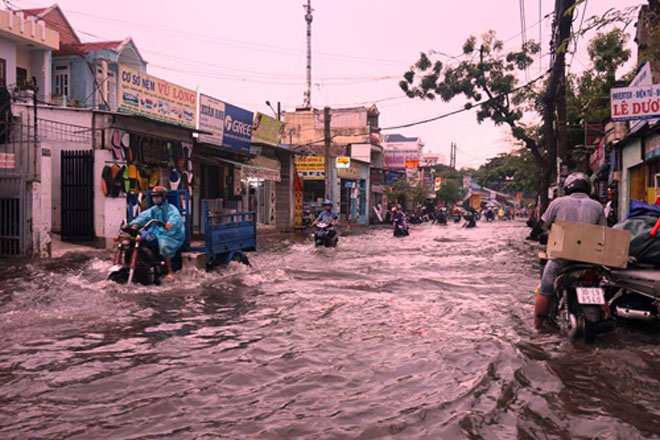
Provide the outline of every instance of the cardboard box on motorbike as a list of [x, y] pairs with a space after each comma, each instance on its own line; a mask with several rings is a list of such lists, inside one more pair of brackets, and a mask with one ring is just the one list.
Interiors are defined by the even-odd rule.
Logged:
[[547, 245], [547, 258], [552, 259], [562, 259], [590, 263], [612, 267], [623, 268], [627, 266], [631, 236], [630, 231], [609, 228], [602, 226], [559, 220], [553, 223]]

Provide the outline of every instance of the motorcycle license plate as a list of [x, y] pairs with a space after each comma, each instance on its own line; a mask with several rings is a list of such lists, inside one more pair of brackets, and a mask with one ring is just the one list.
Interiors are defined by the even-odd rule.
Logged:
[[600, 305], [605, 304], [604, 290], [601, 288], [589, 288], [579, 287], [575, 289], [577, 294], [578, 303], [585, 305]]

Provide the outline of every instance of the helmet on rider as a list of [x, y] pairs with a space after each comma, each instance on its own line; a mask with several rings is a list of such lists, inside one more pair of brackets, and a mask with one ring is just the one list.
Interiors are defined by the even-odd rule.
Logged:
[[580, 172], [576, 172], [569, 175], [566, 180], [564, 184], [564, 191], [567, 196], [574, 193], [583, 193], [589, 195], [592, 189], [591, 182], [588, 176]]
[[397, 208], [396, 206], [393, 206], [391, 210], [393, 213], [396, 213], [398, 209]]
[[161, 186], [155, 186], [151, 192], [151, 199], [154, 204], [160, 206], [163, 202], [165, 199], [167, 195], [167, 190], [165, 187]]
[[333, 206], [333, 201], [329, 199], [325, 199], [322, 204], [326, 211], [331, 211], [331, 210]]

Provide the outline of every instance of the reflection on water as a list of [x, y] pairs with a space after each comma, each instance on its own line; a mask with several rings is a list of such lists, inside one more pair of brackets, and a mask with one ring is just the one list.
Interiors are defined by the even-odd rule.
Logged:
[[109, 263], [97, 255], [73, 255], [62, 261], [5, 263], [0, 269], [0, 408], [1, 438], [218, 438], [379, 438], [398, 435], [403, 438], [647, 438], [660, 434], [660, 366], [657, 331], [621, 328], [592, 347], [569, 343], [558, 335], [531, 332], [532, 293], [538, 277], [534, 251], [523, 239], [526, 232], [521, 222], [481, 224], [476, 230], [426, 225], [414, 227], [410, 237], [395, 239], [384, 229], [341, 239], [338, 250], [316, 250], [308, 243], [284, 243], [252, 256], [253, 268], [235, 264], [212, 274], [187, 269], [174, 284], [152, 288], [119, 286], [104, 280]]

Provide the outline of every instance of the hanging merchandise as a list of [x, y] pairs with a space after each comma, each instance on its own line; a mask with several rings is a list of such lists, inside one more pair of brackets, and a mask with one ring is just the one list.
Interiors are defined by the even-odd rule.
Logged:
[[121, 166], [114, 164], [111, 168], [111, 175], [112, 183], [111, 188], [109, 192], [111, 197], [118, 197], [122, 190], [123, 182], [122, 173], [123, 171]]
[[133, 157], [132, 152], [130, 146], [130, 134], [126, 132], [124, 132], [121, 137], [121, 144], [123, 151], [124, 156], [127, 160], [128, 162], [132, 163], [133, 161]]
[[126, 208], [127, 210], [127, 218], [129, 222], [133, 220], [136, 216], [136, 208], [138, 205], [138, 200], [137, 195], [133, 194], [127, 194], [126, 202], [127, 202]]
[[131, 164], [127, 166], [128, 171], [129, 187], [129, 191], [132, 193], [137, 193], [138, 191], [138, 182], [139, 176], [138, 171], [136, 166]]
[[111, 167], [106, 165], [102, 170], [101, 181], [101, 186], [102, 192], [105, 196], [109, 196], [111, 191], [112, 185], [112, 171]]
[[141, 153], [141, 137], [136, 135], [130, 135], [130, 143], [131, 157], [133, 162], [137, 162], [144, 163]]
[[124, 160], [123, 152], [121, 146], [121, 133], [117, 130], [113, 130], [111, 134], [111, 148], [113, 155], [116, 160]]
[[153, 169], [152, 168], [151, 176], [150, 174], [148, 185], [149, 189], [151, 189], [155, 187], [156, 186], [160, 185], [160, 170], [157, 168]]
[[130, 193], [130, 185], [129, 170], [127, 166], [123, 166], [121, 170], [121, 177], [123, 181], [122, 189], [126, 194]]
[[178, 190], [181, 183], [181, 176], [177, 170], [172, 170], [170, 174], [169, 181], [170, 189], [172, 190]]
[[149, 188], [149, 179], [151, 172], [150, 168], [144, 167], [140, 167], [138, 175], [140, 192], [144, 192], [148, 190]]

